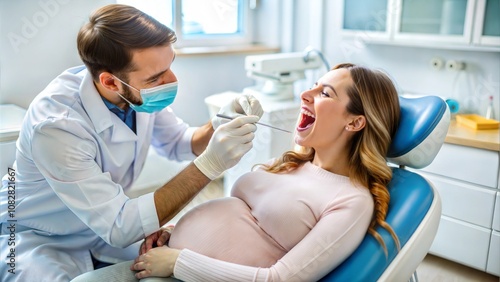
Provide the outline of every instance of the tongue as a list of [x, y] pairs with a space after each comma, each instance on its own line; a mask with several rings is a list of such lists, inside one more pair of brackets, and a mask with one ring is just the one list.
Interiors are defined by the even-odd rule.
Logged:
[[304, 115], [303, 115], [302, 119], [299, 125], [300, 128], [304, 128], [308, 125], [314, 122], [315, 120], [316, 119], [310, 116]]

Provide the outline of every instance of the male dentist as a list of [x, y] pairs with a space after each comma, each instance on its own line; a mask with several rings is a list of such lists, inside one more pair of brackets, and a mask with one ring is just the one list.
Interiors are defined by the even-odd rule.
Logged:
[[[226, 123], [216, 119], [198, 128], [192, 128], [176, 117], [169, 107], [177, 94], [177, 80], [171, 68], [175, 56], [172, 44], [177, 40], [173, 31], [137, 9], [123, 5], [109, 5], [95, 11], [78, 33], [77, 42], [79, 54], [85, 66], [68, 69], [52, 81], [34, 100], [28, 110], [17, 142], [16, 163], [3, 179], [0, 206], [0, 253], [3, 260], [0, 267], [0, 281], [68, 281], [82, 273], [93, 270], [101, 264], [133, 259], [138, 253], [139, 241], [157, 230], [175, 216], [205, 185], [238, 162], [243, 155], [251, 149], [257, 122], [263, 112], [259, 102], [251, 96], [241, 96], [231, 102], [220, 111], [240, 117]], [[125, 193], [141, 173], [150, 145], [160, 154], [171, 159], [194, 161], [168, 183], [154, 192], [135, 199], [128, 198]]]

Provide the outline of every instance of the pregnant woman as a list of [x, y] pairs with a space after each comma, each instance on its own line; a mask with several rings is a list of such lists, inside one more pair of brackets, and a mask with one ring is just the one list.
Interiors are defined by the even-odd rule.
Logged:
[[183, 216], [171, 231], [160, 231], [151, 236], [149, 242], [161, 238], [159, 242], [160, 247], [150, 248], [144, 243], [142, 253], [133, 263], [128, 262], [98, 270], [100, 279], [105, 275], [121, 281], [128, 279], [140, 279], [148, 277], [171, 277], [167, 278], [147, 278], [157, 281], [167, 281], [174, 278], [185, 281], [316, 281], [335, 268], [355, 250], [368, 231], [385, 247], [375, 228], [379, 225], [389, 230], [397, 243], [397, 237], [385, 221], [390, 197], [386, 188], [392, 176], [385, 157], [399, 121], [400, 108], [397, 92], [391, 80], [382, 72], [350, 64], [342, 64], [335, 67], [321, 78], [313, 87], [301, 94], [302, 107], [295, 135], [296, 150], [287, 152], [282, 156], [240, 177], [233, 187], [230, 197], [213, 200], [196, 207]]

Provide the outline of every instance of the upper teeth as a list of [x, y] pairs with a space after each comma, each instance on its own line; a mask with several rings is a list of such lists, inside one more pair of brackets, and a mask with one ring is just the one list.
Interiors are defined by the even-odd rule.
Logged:
[[305, 109], [302, 109], [301, 112], [302, 114], [315, 118], [315, 115]]

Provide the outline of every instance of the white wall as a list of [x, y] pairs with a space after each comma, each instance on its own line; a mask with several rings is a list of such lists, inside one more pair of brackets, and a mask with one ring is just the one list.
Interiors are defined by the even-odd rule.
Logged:
[[20, 0], [14, 1], [0, 0], [0, 103], [13, 103], [26, 108], [31, 101], [51, 80], [65, 69], [73, 66], [82, 64], [78, 56], [76, 46], [76, 36], [79, 29], [88, 19], [90, 12], [100, 6], [113, 2], [109, 0], [84, 1], [80, 0]]

